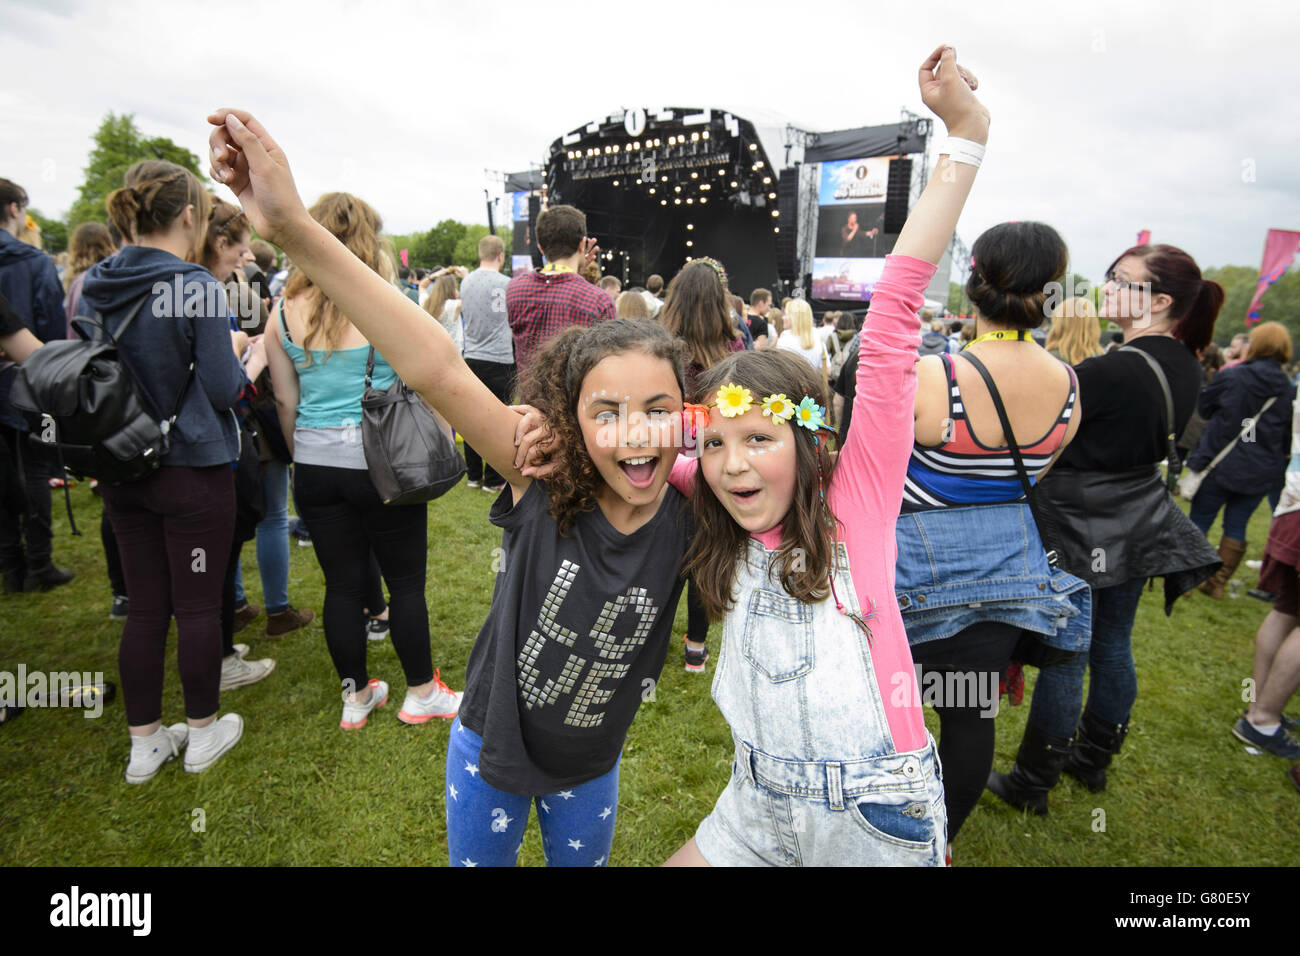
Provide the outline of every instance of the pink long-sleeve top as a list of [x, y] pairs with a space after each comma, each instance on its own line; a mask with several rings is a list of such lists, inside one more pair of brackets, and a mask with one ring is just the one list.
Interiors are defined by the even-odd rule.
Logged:
[[[880, 697], [897, 751], [921, 750], [928, 743], [909, 645], [895, 596], [896, 523], [914, 437], [914, 405], [920, 326], [919, 311], [924, 303], [924, 292], [937, 269], [934, 264], [907, 256], [890, 255], [873, 292], [871, 304], [860, 339], [860, 355], [851, 426], [830, 482], [828, 504], [839, 522], [839, 534], [846, 547], [858, 602], [864, 613], [874, 605], [871, 652]], [[686, 493], [698, 469], [695, 461], [681, 459], [672, 472], [671, 482]], [[781, 546], [780, 526], [752, 536], [771, 551]], [[894, 674], [913, 683], [903, 695]]]

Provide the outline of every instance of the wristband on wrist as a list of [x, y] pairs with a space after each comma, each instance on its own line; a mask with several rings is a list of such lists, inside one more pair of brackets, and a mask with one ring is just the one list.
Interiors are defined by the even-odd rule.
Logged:
[[968, 164], [978, 168], [982, 163], [985, 153], [985, 146], [970, 140], [953, 137], [948, 137], [945, 146], [940, 152], [947, 154], [951, 162]]

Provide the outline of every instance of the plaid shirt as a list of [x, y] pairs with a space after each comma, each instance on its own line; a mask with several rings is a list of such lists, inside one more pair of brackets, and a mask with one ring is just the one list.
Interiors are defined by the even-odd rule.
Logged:
[[616, 318], [613, 302], [605, 291], [573, 272], [543, 273], [535, 270], [513, 277], [506, 288], [506, 305], [509, 324], [513, 334], [515, 362], [522, 377], [536, 353], [547, 340], [560, 331], [571, 326], [589, 327], [598, 321]]

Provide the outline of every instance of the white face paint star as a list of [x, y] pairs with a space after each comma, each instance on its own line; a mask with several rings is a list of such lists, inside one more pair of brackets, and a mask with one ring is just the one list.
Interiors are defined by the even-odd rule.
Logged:
[[461, 861], [461, 866], [472, 867], [476, 867], [477, 863], [468, 858]]
[[606, 857], [602, 855], [596, 862], [595, 860], [594, 866], [598, 867], [603, 866], [606, 860]]
[[457, 800], [457, 792], [454, 785], [449, 785], [449, 789], [450, 795], [453, 800]]
[[612, 813], [612, 809], [609, 807], [605, 807], [602, 812], [598, 815], [600, 819], [604, 820]]
[[574, 794], [570, 789], [565, 791], [560, 791], [557, 795], [565, 799], [566, 800], [574, 798]]
[[583, 845], [581, 841], [577, 839], [568, 840], [568, 845], [576, 851], [580, 849]]
[[550, 812], [550, 808], [544, 800], [540, 803], [542, 810], [549, 813]]
[[466, 762], [465, 769], [472, 777], [478, 773], [478, 769], [477, 765], [472, 763]]

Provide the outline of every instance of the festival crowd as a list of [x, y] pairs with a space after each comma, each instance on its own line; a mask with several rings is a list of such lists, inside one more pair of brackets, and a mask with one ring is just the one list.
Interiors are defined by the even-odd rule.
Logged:
[[[803, 297], [734, 296], [722, 263], [705, 257], [631, 288], [600, 272], [582, 211], [559, 204], [535, 223], [545, 266], [507, 278], [503, 240], [484, 236], [477, 269], [412, 270], [395, 263], [376, 210], [355, 195], [331, 192], [304, 209], [282, 149], [247, 112], [210, 115], [212, 173], [240, 202], [217, 199], [187, 170], [159, 159], [135, 163], [107, 202], [108, 222], [79, 225], [60, 265], [27, 233], [27, 192], [0, 178], [0, 493], [0, 563], [6, 595], [50, 590], [74, 577], [55, 563], [50, 493], [74, 480], [45, 449], [28, 395], [54, 374], [57, 343], [108, 334], [151, 419], [166, 426], [162, 460], [135, 481], [97, 481], [110, 618], [124, 621], [118, 664], [131, 746], [125, 781], [142, 785], [183, 752], [186, 772], [207, 772], [242, 740], [243, 718], [221, 710], [223, 694], [273, 676], [274, 658], [252, 659], [235, 637], [266, 615], [262, 636], [274, 641], [311, 624], [317, 615], [290, 602], [290, 538], [310, 543], [325, 577], [322, 629], [343, 693], [340, 729], [358, 731], [389, 701], [390, 685], [367, 669], [367, 643], [391, 639], [406, 683], [399, 721], [451, 721], [444, 785], [452, 865], [513, 865], [535, 803], [548, 865], [608, 864], [617, 817], [620, 754], [647, 681], [657, 681], [672, 649], [674, 612], [684, 591], [689, 623], [680, 648], [687, 672], [710, 669], [709, 623], [722, 623], [711, 692], [735, 740], [731, 780], [671, 865], [943, 865], [984, 788], [1012, 806], [1043, 815], [1062, 772], [1099, 792], [1125, 739], [1139, 688], [1131, 634], [1147, 580], [1162, 577], [1165, 614], [1194, 590], [1222, 600], [1246, 551], [1247, 521], [1266, 497], [1274, 515], [1255, 593], [1273, 604], [1255, 636], [1254, 700], [1230, 729], [1243, 742], [1300, 765], [1300, 745], [1283, 707], [1300, 684], [1300, 440], [1290, 334], [1268, 321], [1221, 349], [1211, 341], [1224, 294], [1179, 247], [1145, 244], [1117, 252], [1099, 302], [1056, 295], [1070, 259], [1063, 237], [1043, 222], [1004, 222], [976, 239], [966, 291], [976, 317], [944, 323], [923, 302], [983, 159], [990, 124], [973, 76], [942, 46], [921, 64], [920, 96], [948, 129], [943, 156], [895, 243], [866, 312], [816, 312]], [[365, 422], [372, 395], [409, 389], [430, 413], [431, 430], [464, 442], [451, 475], [492, 496], [488, 520], [501, 530], [504, 559], [459, 692], [442, 681], [425, 599], [430, 495], [413, 501], [382, 496]], [[993, 770], [997, 698], [1024, 694], [1023, 666], [1040, 669], [1015, 764]], [[174, 617], [186, 720], [163, 724], [165, 642]], [[264, 608], [248, 601], [240, 557], [253, 542]], [[925, 730], [924, 704], [938, 711], [938, 742]], [[1204, 536], [1221, 513], [1217, 551]], [[1176, 478], [1190, 515], [1170, 493]], [[1103, 343], [1102, 319], [1120, 330]]]

